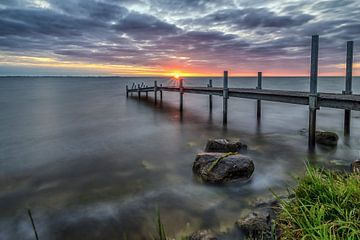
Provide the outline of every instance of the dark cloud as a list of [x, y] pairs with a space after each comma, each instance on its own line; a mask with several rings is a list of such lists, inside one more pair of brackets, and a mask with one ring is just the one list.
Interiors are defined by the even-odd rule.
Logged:
[[120, 20], [117, 24], [112, 27], [117, 30], [125, 33], [132, 37], [140, 40], [143, 39], [155, 39], [160, 37], [178, 33], [182, 30], [173, 24], [170, 24], [160, 20], [153, 16], [145, 14], [141, 14], [136, 12], [132, 12]]
[[320, 34], [322, 49], [330, 50], [321, 59], [327, 64], [335, 64], [340, 63], [337, 56], [343, 53], [346, 40], [355, 40], [355, 47], [360, 43], [360, 8], [355, 0], [333, 1], [303, 1], [278, 3], [264, 0], [221, 0], [217, 1], [207, 0], [120, 0], [49, 0], [45, 1], [15, 0], [3, 0], [0, 4], [0, 50], [3, 54], [31, 56], [51, 56], [60, 60], [132, 65], [141, 66], [158, 66], [165, 65], [210, 67], [211, 62], [218, 67], [243, 65], [253, 69], [254, 62], [264, 66], [266, 62], [278, 60], [291, 66], [296, 65], [294, 59], [303, 59], [308, 56], [310, 35]]
[[263, 8], [248, 8], [244, 9], [226, 9], [215, 12], [205, 16], [206, 17], [184, 20], [182, 21], [186, 24], [195, 24], [197, 23], [215, 25], [223, 25], [234, 28], [239, 29], [253, 29], [258, 27], [269, 28], [282, 28], [287, 27], [300, 26], [310, 21], [314, 17], [308, 14], [288, 15], [278, 15], [271, 11], [267, 9]]

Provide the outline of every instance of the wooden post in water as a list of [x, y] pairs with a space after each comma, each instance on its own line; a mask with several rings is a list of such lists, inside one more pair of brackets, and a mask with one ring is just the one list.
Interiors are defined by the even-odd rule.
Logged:
[[[164, 91], [160, 90], [160, 99], [161, 103], [163, 99], [163, 92]], [[162, 87], [162, 84], [160, 84], [160, 87]]]
[[311, 54], [311, 60], [310, 79], [310, 83], [309, 106], [309, 129], [308, 144], [309, 150], [310, 152], [314, 152], [315, 148], [315, 144], [316, 124], [316, 112], [318, 108], [317, 100], [318, 96], [317, 89], [318, 65], [318, 60], [319, 40], [319, 36], [317, 35], [313, 35], [312, 37]]
[[156, 105], [157, 103], [157, 81], [154, 81], [154, 101]]
[[141, 97], [140, 87], [140, 84], [138, 84], [138, 97], [139, 101]]
[[[212, 100], [212, 96], [210, 93], [209, 98], [209, 110], [211, 113], [212, 109], [213, 101]], [[208, 87], [211, 88], [213, 87], [212, 83], [212, 79], [209, 79]]]
[[[346, 66], [346, 76], [345, 91], [343, 91], [343, 94], [352, 94], [352, 76], [353, 56], [353, 41], [348, 41], [347, 43], [347, 47]], [[351, 110], [345, 109], [344, 114], [344, 134], [345, 136], [349, 136], [350, 134], [351, 114]]]
[[183, 112], [183, 96], [184, 92], [183, 87], [183, 78], [180, 78], [179, 81], [180, 97], [180, 112]]
[[223, 124], [224, 126], [227, 125], [227, 119], [228, 101], [229, 96], [228, 81], [228, 71], [224, 71], [223, 84]]
[[[133, 83], [131, 89], [134, 89], [135, 85], [135, 83]], [[130, 96], [133, 96], [133, 92], [129, 93], [132, 95]]]
[[[258, 72], [257, 87], [255, 88], [261, 90], [262, 88], [262, 72]], [[257, 100], [257, 120], [260, 120], [261, 116], [261, 100]]]
[[128, 94], [129, 88], [128, 90], [128, 85], [126, 85], [126, 96], [128, 99], [129, 96], [129, 92]]

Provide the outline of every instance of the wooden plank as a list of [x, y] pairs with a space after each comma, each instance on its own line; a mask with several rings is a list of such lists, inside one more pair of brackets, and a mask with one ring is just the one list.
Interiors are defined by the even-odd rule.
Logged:
[[[262, 89], [238, 88], [229, 88], [229, 96], [234, 97], [250, 99], [255, 99], [267, 101], [280, 102], [292, 104], [307, 105], [309, 104], [309, 92], [280, 90]], [[360, 111], [360, 95], [346, 95], [338, 93], [318, 93], [318, 106], [321, 107], [344, 109]], [[213, 88], [203, 87], [184, 87], [183, 90], [184, 93], [200, 94], [208, 95], [223, 96], [223, 88], [211, 87]], [[175, 92], [180, 92], [179, 87], [167, 87], [164, 86], [156, 88], [160, 91]], [[154, 87], [149, 87], [147, 91], [154, 91]], [[137, 92], [137, 89], [129, 89], [129, 92]], [[143, 92], [147, 90], [142, 89]]]

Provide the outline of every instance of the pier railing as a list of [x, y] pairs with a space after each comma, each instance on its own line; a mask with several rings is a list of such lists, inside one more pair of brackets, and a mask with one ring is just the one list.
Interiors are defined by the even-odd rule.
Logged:
[[300, 91], [272, 90], [262, 89], [262, 72], [258, 73], [256, 88], [228, 88], [228, 71], [224, 71], [223, 78], [223, 87], [213, 87], [211, 78], [206, 87], [185, 87], [183, 83], [183, 79], [180, 79], [177, 87], [157, 85], [157, 81], [154, 81], [154, 86], [148, 86], [143, 83], [137, 85], [133, 84], [130, 88], [126, 85], [126, 95], [137, 93], [139, 100], [143, 92], [147, 97], [149, 92], [154, 92], [154, 100], [156, 105], [158, 98], [158, 93], [160, 93], [160, 100], [162, 101], [163, 95], [163, 91], [174, 92], [179, 92], [180, 96], [180, 111], [183, 111], [183, 106], [184, 93], [201, 94], [209, 95], [209, 110], [212, 111], [212, 95], [223, 97], [223, 125], [227, 125], [228, 105], [228, 98], [233, 97], [251, 99], [257, 99], [257, 119], [261, 119], [261, 100], [294, 104], [309, 105], [308, 145], [311, 152], [315, 149], [316, 115], [317, 111], [322, 107], [344, 109], [344, 136], [350, 136], [351, 110], [360, 111], [360, 95], [352, 94], [352, 78], [353, 56], [353, 41], [347, 41], [346, 67], [345, 90], [340, 93], [319, 93], [317, 89], [318, 69], [319, 35], [313, 35], [311, 43], [311, 55], [310, 78], [310, 88], [309, 92]]

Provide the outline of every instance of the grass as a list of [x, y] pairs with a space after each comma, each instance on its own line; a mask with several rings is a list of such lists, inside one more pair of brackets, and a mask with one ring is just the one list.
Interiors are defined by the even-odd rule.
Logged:
[[157, 232], [157, 236], [153, 237], [154, 240], [166, 240], [168, 239], [166, 235], [165, 229], [163, 223], [162, 223], [159, 209], [157, 209], [156, 212], [156, 222]]
[[346, 239], [351, 240], [360, 239], [360, 175], [334, 172], [335, 171], [317, 169], [309, 166], [308, 165], [306, 175], [298, 181], [298, 186], [293, 190], [295, 195], [294, 199], [285, 201], [280, 199], [281, 210], [276, 220], [276, 224], [279, 230], [279, 239], [322, 239], [326, 240], [341, 239]]

